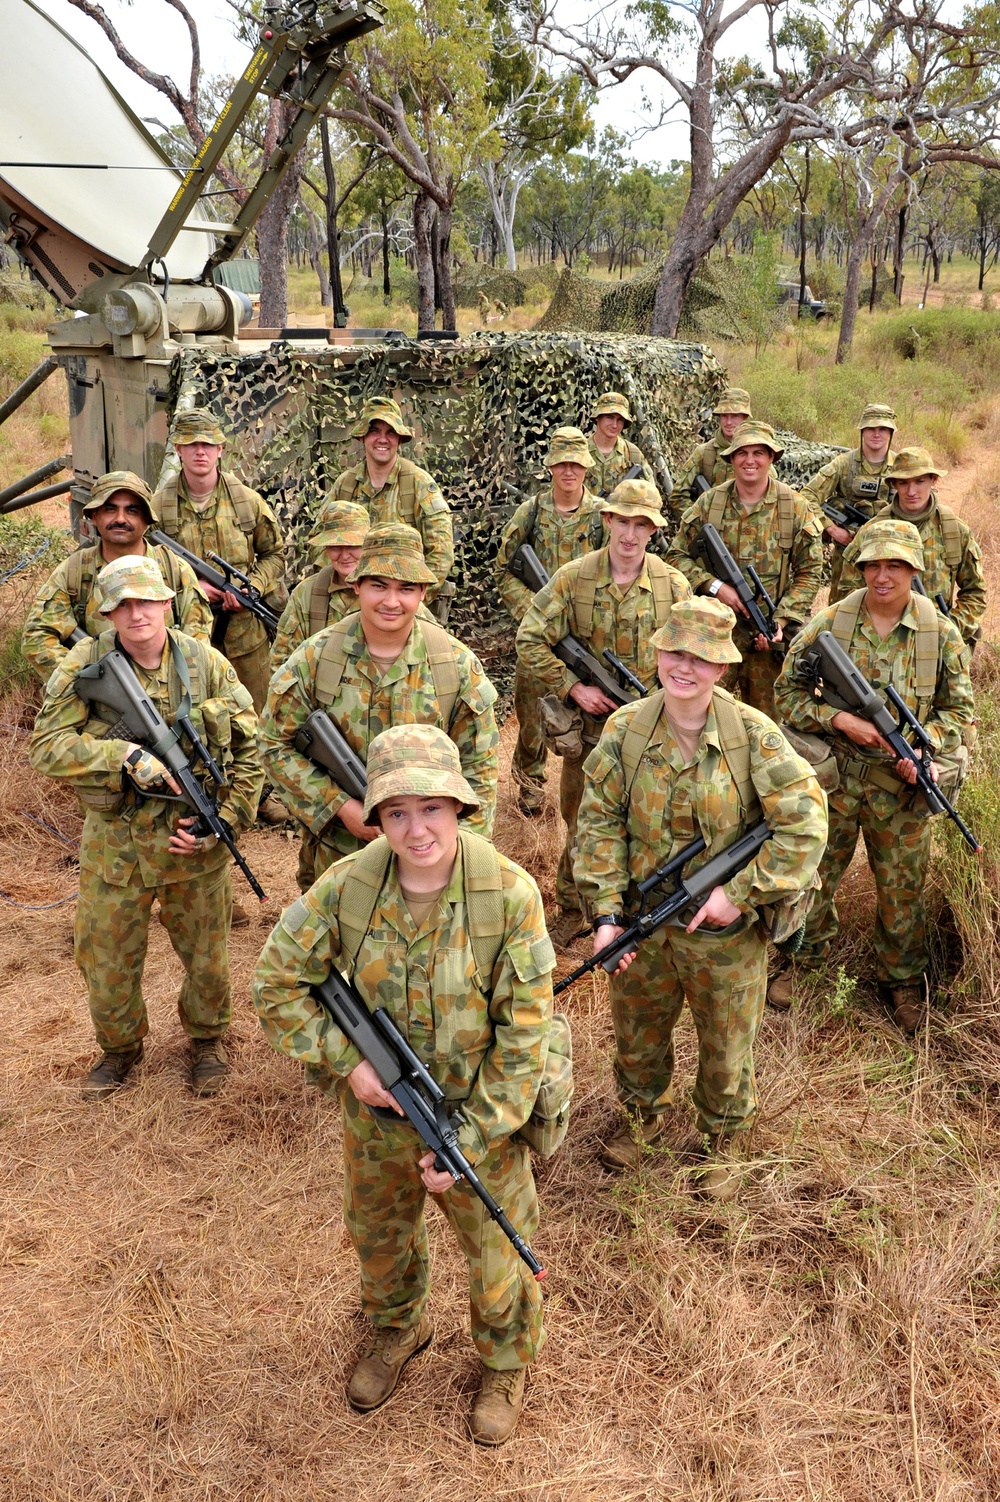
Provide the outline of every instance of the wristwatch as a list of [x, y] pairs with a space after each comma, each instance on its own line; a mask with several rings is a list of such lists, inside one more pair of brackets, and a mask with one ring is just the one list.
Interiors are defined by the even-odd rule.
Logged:
[[707, 587], [707, 594], [713, 597], [717, 596], [723, 585], [723, 581], [716, 578], [711, 581]]
[[625, 925], [623, 914], [603, 914], [596, 917], [593, 922], [593, 931], [596, 933], [601, 927], [608, 926], [624, 927]]

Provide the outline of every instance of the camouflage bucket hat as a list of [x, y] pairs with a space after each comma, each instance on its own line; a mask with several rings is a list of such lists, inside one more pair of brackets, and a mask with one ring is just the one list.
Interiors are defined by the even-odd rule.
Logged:
[[434, 584], [437, 578], [425, 561], [420, 535], [414, 528], [402, 523], [387, 523], [369, 530], [365, 536], [359, 561], [350, 577], [350, 582], [358, 582], [372, 576], [416, 583]]
[[868, 523], [861, 527], [855, 537], [852, 551], [854, 564], [860, 566], [868, 562], [888, 560], [905, 562], [922, 573], [924, 562], [920, 533], [912, 523], [890, 518], [882, 518]]
[[749, 418], [752, 414], [751, 400], [749, 392], [743, 388], [730, 387], [724, 390], [718, 400], [713, 410], [713, 415], [734, 414], [744, 414]]
[[741, 662], [742, 655], [732, 640], [732, 631], [736, 623], [736, 615], [727, 605], [713, 597], [697, 596], [676, 602], [672, 605], [666, 621], [651, 637], [651, 645], [658, 651], [686, 652], [707, 662], [722, 664]]
[[87, 512], [97, 509], [114, 494], [120, 491], [125, 491], [133, 495], [144, 503], [153, 523], [158, 524], [159, 520], [154, 507], [152, 495], [148, 486], [136, 473], [128, 471], [113, 471], [100, 476], [92, 485], [89, 499], [84, 503], [83, 510]]
[[633, 419], [627, 399], [622, 393], [614, 391], [607, 391], [600, 396], [593, 410], [593, 416], [596, 418], [602, 415], [620, 415], [628, 424], [632, 424]]
[[948, 472], [937, 465], [927, 449], [917, 447], [911, 447], [898, 450], [893, 464], [882, 477], [888, 480], [899, 479], [903, 480], [917, 478], [928, 475], [938, 478], [944, 477]]
[[175, 448], [197, 442], [221, 445], [226, 441], [217, 416], [206, 408], [196, 408], [176, 415], [172, 437]]
[[399, 796], [449, 796], [462, 804], [463, 815], [480, 807], [480, 801], [462, 773], [460, 757], [456, 745], [442, 729], [428, 725], [398, 725], [380, 733], [371, 742], [367, 758], [368, 787], [364, 804], [364, 816], [367, 822], [372, 811], [385, 800]]
[[310, 547], [338, 546], [343, 547], [362, 546], [370, 527], [370, 518], [366, 509], [359, 504], [341, 500], [332, 500], [322, 507], [314, 530], [307, 539]]
[[167, 601], [174, 598], [175, 592], [166, 585], [155, 557], [129, 554], [114, 560], [101, 569], [95, 581], [103, 597], [99, 606], [100, 613], [108, 615], [127, 599], [150, 601]]
[[875, 427], [886, 427], [895, 432], [897, 425], [897, 417], [895, 411], [889, 406], [870, 402], [864, 409], [857, 425], [860, 431]]
[[402, 442], [410, 442], [414, 433], [404, 422], [400, 406], [395, 400], [385, 397], [374, 397], [366, 401], [358, 421], [352, 432], [352, 436], [357, 439], [362, 439], [367, 435], [373, 422], [382, 421], [392, 428]]
[[657, 528], [667, 526], [667, 520], [660, 509], [661, 505], [659, 493], [651, 482], [639, 479], [622, 481], [600, 505], [601, 512], [609, 512], [626, 518], [642, 517], [648, 520]]
[[587, 469], [593, 468], [595, 462], [590, 452], [588, 441], [580, 429], [572, 426], [563, 426], [555, 429], [550, 436], [550, 446], [543, 462], [545, 466], [550, 468], [557, 463], [568, 462], [576, 463]]
[[750, 420], [740, 424], [734, 433], [728, 447], [721, 451], [721, 457], [729, 457], [740, 448], [752, 445], [763, 445], [770, 449], [775, 459], [779, 458], [785, 450], [776, 438], [774, 430], [770, 425], [762, 421]]

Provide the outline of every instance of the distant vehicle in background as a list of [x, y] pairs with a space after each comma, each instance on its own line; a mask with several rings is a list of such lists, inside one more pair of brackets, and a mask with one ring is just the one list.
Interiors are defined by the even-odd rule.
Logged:
[[811, 288], [807, 284], [804, 290], [804, 300], [800, 301], [800, 282], [782, 281], [777, 284], [778, 290], [778, 305], [782, 306], [793, 303], [799, 307], [799, 316], [811, 318], [818, 321], [830, 315], [827, 305], [824, 301], [814, 298]]

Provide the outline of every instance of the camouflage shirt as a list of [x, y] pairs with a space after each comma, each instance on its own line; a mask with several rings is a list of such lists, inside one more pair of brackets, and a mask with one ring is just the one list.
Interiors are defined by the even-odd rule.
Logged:
[[[881, 478], [885, 471], [895, 461], [895, 454], [891, 449], [880, 464], [872, 464], [864, 456], [863, 451], [859, 448], [841, 454], [817, 471], [799, 493], [813, 507], [822, 528], [826, 529], [833, 524], [821, 509], [824, 504], [832, 500], [835, 506], [845, 501], [871, 516], [889, 500], [889, 482]], [[854, 493], [853, 484], [856, 477], [869, 479], [879, 477], [878, 495], [875, 499]]]
[[607, 498], [626, 473], [638, 463], [642, 466], [641, 475], [634, 478], [641, 478], [652, 484], [656, 483], [654, 473], [638, 446], [631, 442], [621, 433], [609, 455], [602, 454], [592, 434], [588, 438], [588, 448], [596, 466], [587, 472], [587, 487], [602, 498]]
[[750, 775], [761, 807], [742, 810], [738, 791], [723, 754], [714, 706], [710, 705], [694, 758], [687, 762], [662, 711], [629, 790], [622, 760], [622, 744], [627, 727], [645, 700], [616, 711], [608, 720], [602, 738], [585, 763], [585, 785], [580, 809], [574, 879], [596, 914], [622, 913], [629, 884], [643, 880], [700, 834], [707, 842], [707, 852], [695, 858], [691, 870], [734, 840], [763, 815], [773, 833], [752, 862], [724, 886], [725, 895], [743, 911], [806, 891], [813, 883], [827, 837], [826, 800], [809, 764], [794, 752], [773, 721], [748, 705], [738, 704], [750, 745]]
[[[154, 507], [163, 520], [163, 529], [203, 560], [210, 550], [248, 574], [253, 585], [266, 597], [276, 588], [285, 573], [282, 536], [272, 510], [259, 494], [245, 486], [230, 472], [222, 472], [215, 490], [206, 507], [198, 511], [189, 497], [182, 472], [175, 476], [154, 496]], [[223, 645], [224, 654], [231, 659], [248, 655], [267, 643], [266, 629], [255, 616], [246, 610], [230, 613]], [[233, 496], [238, 492], [251, 508], [256, 519], [252, 534], [248, 535], [241, 529]], [[176, 530], [166, 523], [164, 502], [172, 507], [175, 497], [178, 517]]]
[[[329, 493], [329, 501], [347, 500], [362, 505], [369, 511], [372, 527], [402, 521], [420, 533], [426, 562], [438, 580], [438, 585], [429, 587], [427, 599], [432, 599], [441, 583], [447, 579], [454, 562], [454, 543], [451, 513], [446, 500], [432, 475], [399, 455], [383, 486], [375, 490], [369, 477], [365, 461], [342, 472], [333, 483]], [[412, 504], [408, 504], [410, 484], [413, 492]], [[401, 486], [401, 475], [405, 475], [406, 483]]]
[[[823, 630], [831, 630], [839, 605], [822, 608], [794, 640], [775, 686], [775, 709], [782, 722], [797, 730], [822, 734], [852, 758], [869, 761], [891, 770], [890, 759], [883, 750], [863, 748], [833, 728], [833, 720], [839, 710], [815, 697], [812, 687], [800, 682], [796, 675], [801, 660]], [[917, 607], [910, 602], [899, 622], [882, 641], [862, 605], [847, 654], [872, 686], [883, 693], [887, 686], [894, 686], [910, 710], [917, 714], [916, 678]], [[933, 707], [923, 723], [937, 753], [956, 749], [975, 712], [968, 667], [968, 653], [955, 626], [939, 617], [940, 662]]]
[[329, 564], [303, 580], [295, 587], [281, 616], [270, 654], [272, 669], [281, 666], [289, 657], [313, 632], [310, 621], [313, 593], [320, 578], [324, 574], [328, 593], [326, 617], [319, 629], [336, 624], [345, 615], [358, 609], [358, 601], [353, 584], [338, 581]]
[[650, 578], [651, 571], [666, 577], [672, 602], [690, 595], [690, 590], [682, 575], [658, 558], [647, 553], [639, 577], [624, 589], [613, 582], [608, 549], [600, 549], [600, 570], [597, 578], [591, 631], [585, 636], [578, 627], [576, 607], [581, 560], [577, 558], [559, 569], [544, 589], [537, 594], [519, 626], [516, 642], [518, 657], [529, 675], [560, 699], [567, 699], [573, 686], [580, 681], [551, 649], [567, 635], [575, 635], [604, 666], [603, 651], [608, 647], [649, 688], [657, 683], [657, 654], [649, 642], [659, 623]]
[[482, 803], [470, 819], [469, 826], [489, 837], [495, 812], [499, 738], [493, 708], [497, 693], [473, 652], [452, 637], [460, 687], [448, 725], [443, 725], [421, 625], [417, 619], [405, 648], [383, 677], [368, 651], [359, 613], [344, 618], [346, 661], [333, 705], [320, 706], [315, 683], [323, 649], [335, 628], [328, 628], [305, 641], [273, 675], [260, 730], [261, 756], [269, 778], [280, 788], [284, 802], [310, 832], [344, 855], [357, 849], [359, 842], [335, 816], [348, 799], [326, 771], [317, 767], [293, 745], [297, 733], [313, 710], [323, 707], [364, 762], [370, 742], [382, 731], [398, 724], [433, 724], [445, 729], [459, 750], [463, 773]]
[[[122, 762], [129, 740], [108, 737], [118, 713], [84, 701], [74, 691], [77, 672], [116, 647], [116, 633], [108, 630], [100, 639], [77, 643], [54, 671], [47, 685], [28, 751], [35, 770], [70, 784], [86, 806], [80, 865], [110, 885], [126, 886], [138, 866], [143, 886], [189, 881], [229, 864], [231, 857], [223, 845], [217, 844], [186, 858], [171, 853], [167, 844], [178, 819], [192, 814], [189, 808], [153, 798], [138, 798], [123, 775]], [[213, 648], [173, 630], [167, 633], [184, 653], [191, 681], [191, 721], [227, 777], [227, 787], [217, 791], [206, 775], [198, 775], [207, 791], [217, 793], [220, 813], [236, 834], [252, 824], [264, 778], [256, 752], [257, 720], [248, 691], [239, 682], [231, 665]], [[180, 705], [184, 690], [167, 641], [159, 668], [150, 671], [133, 662], [138, 679], [163, 718], [170, 724]]]
[[[396, 860], [392, 856], [370, 927], [358, 951], [352, 979], [367, 1004], [384, 1006], [449, 1099], [461, 1103], [465, 1120], [459, 1132], [460, 1147], [474, 1163], [484, 1156], [492, 1143], [518, 1130], [530, 1114], [540, 1082], [551, 1013], [554, 953], [546, 931], [540, 895], [533, 879], [506, 857], [499, 856], [503, 886], [504, 936], [488, 997], [480, 987], [466, 920], [462, 844], [447, 888], [419, 928], [414, 923], [397, 879]], [[318, 1076], [347, 1076], [362, 1058], [309, 992], [342, 963], [338, 917], [343, 887], [355, 857], [349, 856], [330, 867], [314, 886], [283, 913], [266, 943], [253, 978], [253, 999], [268, 1041], [277, 1051], [316, 1067]]]
[[[741, 570], [753, 563], [773, 601], [777, 619], [798, 622], [806, 620], [822, 581], [823, 559], [821, 528], [811, 507], [793, 490], [793, 536], [786, 589], [779, 597], [782, 551], [779, 545], [778, 482], [771, 476], [766, 493], [748, 514], [737, 496], [734, 479], [717, 488], [726, 492], [726, 509], [717, 530]], [[706, 522], [716, 491], [707, 492], [685, 511], [667, 553], [667, 560], [681, 570], [696, 593], [704, 593], [713, 577], [702, 558], [694, 556], [694, 547]], [[741, 619], [736, 629], [738, 635], [746, 629]]]
[[710, 488], [734, 477], [731, 461], [720, 457], [720, 452], [728, 446], [728, 441], [718, 429], [711, 439], [695, 446], [686, 460], [674, 484], [672, 499], [675, 509], [682, 511], [700, 499], [695, 489], [695, 483], [700, 475], [709, 481]]
[[[896, 500], [876, 512], [876, 516], [908, 521], [916, 526], [921, 536], [924, 564], [921, 580], [927, 595], [933, 600], [939, 592], [951, 608], [951, 619], [966, 642], [976, 639], [986, 609], [987, 595], [980, 548], [968, 524], [956, 515], [955, 520], [960, 548], [960, 558], [956, 568], [950, 567], [947, 560], [946, 539], [936, 494], [932, 491], [928, 510], [918, 518], [903, 511]], [[843, 587], [846, 591], [865, 586], [864, 572], [855, 565], [850, 544], [845, 551]]]
[[[70, 650], [66, 643], [77, 626], [94, 639], [108, 629], [108, 618], [99, 612], [105, 594], [95, 579], [105, 563], [100, 543], [79, 550], [58, 565], [41, 587], [28, 612], [22, 634], [22, 652], [44, 684]], [[172, 623], [189, 635], [209, 644], [213, 620], [211, 610], [191, 567], [163, 546], [144, 545], [142, 553], [154, 556], [167, 583], [177, 591], [171, 609]]]
[[519, 547], [527, 541], [550, 576], [566, 563], [600, 545], [602, 538], [598, 497], [586, 488], [580, 505], [574, 512], [564, 515], [557, 510], [550, 485], [534, 498], [521, 502], [503, 530], [496, 560], [495, 575], [498, 591], [514, 619], [520, 621], [534, 597], [532, 591], [509, 571], [508, 563]]

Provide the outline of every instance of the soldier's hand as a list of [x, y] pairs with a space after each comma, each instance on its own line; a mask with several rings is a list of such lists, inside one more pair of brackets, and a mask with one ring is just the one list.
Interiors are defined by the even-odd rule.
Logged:
[[200, 580], [199, 585], [211, 604], [218, 605], [222, 605], [224, 600], [225, 591], [206, 581]]
[[[901, 758], [896, 761], [895, 770], [898, 776], [909, 784], [914, 785], [917, 780], [918, 770], [916, 764], [908, 758]], [[936, 763], [931, 761], [929, 765], [929, 774], [933, 782], [937, 783], [939, 779], [939, 770]]]
[[748, 612], [735, 588], [728, 584], [723, 583], [717, 592], [715, 597], [727, 605], [739, 615], [748, 618]]
[[825, 529], [825, 534], [828, 538], [842, 547], [846, 547], [852, 540], [852, 535], [849, 530], [831, 522]]
[[180, 818], [169, 838], [169, 848], [171, 853], [182, 856], [189, 856], [209, 851], [218, 843], [215, 835], [197, 836], [192, 832], [192, 826], [198, 823], [198, 815]]
[[833, 717], [832, 727], [846, 736], [857, 745], [870, 749], [879, 749], [891, 753], [891, 748], [874, 726], [868, 720], [847, 711], [840, 711]]
[[773, 646], [783, 641], [784, 622], [774, 621], [774, 635], [770, 640], [758, 632], [754, 639], [754, 650], [758, 652], [768, 650]]
[[167, 790], [179, 795], [180, 788], [165, 766], [147, 750], [134, 743], [129, 743], [122, 761], [122, 767], [135, 786], [144, 792], [153, 794]]
[[442, 1194], [452, 1187], [456, 1181], [451, 1173], [447, 1171], [439, 1171], [434, 1168], [435, 1154], [429, 1151], [422, 1156], [418, 1161], [421, 1172], [421, 1179], [426, 1189], [433, 1194]]
[[364, 819], [362, 801], [355, 799], [350, 799], [339, 809], [336, 816], [344, 825], [353, 836], [367, 843], [380, 836], [381, 831], [379, 827], [367, 824]]
[[741, 910], [732, 903], [726, 895], [723, 886], [713, 888], [707, 900], [697, 912], [686, 928], [687, 933], [692, 933], [704, 923], [711, 927], [724, 927], [737, 920], [741, 915]]
[[245, 611], [246, 607], [241, 602], [228, 588], [222, 592], [221, 598], [223, 607], [227, 612], [238, 613]]
[[591, 716], [598, 717], [611, 713], [618, 707], [616, 703], [610, 699], [598, 688], [580, 683], [575, 683], [571, 689], [569, 696], [578, 706]]
[[366, 1060], [362, 1060], [348, 1076], [348, 1082], [356, 1098], [363, 1103], [370, 1106], [385, 1107], [393, 1110], [400, 1116], [404, 1115], [402, 1109], [391, 1095], [383, 1086], [373, 1066]]
[[[593, 937], [593, 955], [597, 955], [605, 948], [619, 938], [624, 931], [622, 927], [609, 924], [603, 924], [597, 929]], [[623, 955], [613, 973], [614, 975], [623, 974], [635, 957], [635, 950]]]

